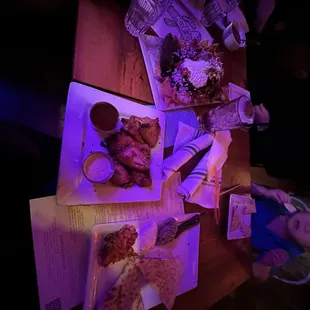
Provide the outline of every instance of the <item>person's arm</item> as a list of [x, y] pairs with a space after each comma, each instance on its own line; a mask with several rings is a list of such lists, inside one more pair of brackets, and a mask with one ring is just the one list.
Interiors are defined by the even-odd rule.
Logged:
[[252, 182], [251, 185], [251, 193], [252, 195], [261, 196], [265, 196], [266, 198], [268, 189], [265, 187]]
[[288, 254], [285, 250], [281, 249], [274, 249], [269, 251], [260, 257], [257, 261], [253, 263], [252, 269], [253, 275], [256, 279], [260, 281], [264, 281], [268, 279], [270, 271], [272, 267], [280, 267], [285, 265], [289, 259], [289, 255]]
[[251, 194], [257, 196], [261, 196], [269, 198], [275, 200], [279, 203], [281, 204], [284, 203], [290, 203], [291, 200], [289, 195], [285, 192], [279, 189], [269, 189], [265, 187], [252, 182], [251, 185]]

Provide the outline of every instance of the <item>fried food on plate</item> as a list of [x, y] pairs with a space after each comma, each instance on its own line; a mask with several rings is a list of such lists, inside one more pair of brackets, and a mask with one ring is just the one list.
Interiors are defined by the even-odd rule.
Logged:
[[121, 163], [132, 169], [134, 169], [140, 171], [148, 171], [150, 168], [150, 162], [148, 158], [136, 147], [132, 145], [127, 147], [123, 150], [119, 152], [115, 155], [115, 158]]
[[138, 143], [140, 142], [133, 141], [133, 145], [141, 151], [146, 157], [147, 158], [150, 160], [151, 154], [151, 150], [149, 146], [150, 145], [143, 143], [145, 144]]
[[148, 117], [143, 117], [145, 118], [141, 118], [142, 124], [141, 122], [140, 129], [140, 133], [142, 137], [142, 138], [151, 148], [155, 147], [158, 141], [160, 130], [159, 120], [158, 118], [154, 119], [152, 119]]
[[158, 295], [161, 301], [164, 303], [168, 310], [172, 309], [175, 299], [177, 295], [182, 278], [182, 265], [180, 259], [168, 259], [146, 258], [137, 258], [136, 261], [136, 265], [143, 275], [146, 280], [151, 286]]
[[109, 153], [113, 156], [124, 149], [125, 148], [133, 144], [134, 142], [131, 136], [130, 136], [125, 133], [115, 133], [115, 134], [109, 137], [105, 140]]
[[132, 169], [140, 171], [148, 171], [150, 168], [150, 162], [149, 157], [145, 154], [147, 154], [145, 147], [138, 143], [133, 141], [132, 137], [129, 136], [124, 133], [117, 133], [110, 137], [106, 141], [107, 147], [111, 155], [120, 163]]
[[[147, 117], [141, 118], [133, 115], [128, 119], [122, 118], [123, 126], [120, 132], [116, 133], [105, 140], [105, 144], [110, 154], [117, 162], [115, 168], [115, 172], [112, 178], [112, 182], [117, 185], [127, 188], [126, 187], [130, 186], [132, 181], [142, 187], [146, 187], [151, 186], [152, 182], [150, 174], [151, 148], [155, 147], [158, 141], [160, 133], [159, 118], [154, 119]], [[126, 170], [129, 169], [130, 173]]]
[[150, 117], [145, 117], [141, 118], [136, 116], [131, 116], [127, 119], [122, 118], [121, 122], [122, 121], [124, 125], [121, 130], [129, 135], [136, 141], [140, 143], [147, 143], [151, 148], [155, 147], [158, 141], [160, 131], [159, 118], [154, 119], [148, 118]]
[[124, 268], [121, 274], [116, 282], [110, 290], [102, 304], [98, 308], [98, 310], [123, 310], [140, 309], [144, 309], [144, 308], [140, 292], [140, 274], [137, 268], [133, 259], [130, 259]]
[[98, 260], [99, 265], [106, 267], [110, 264], [113, 264], [128, 257], [134, 256], [136, 255], [132, 247], [136, 241], [138, 234], [136, 231], [135, 227], [131, 225], [125, 224], [119, 231], [109, 234], [104, 238], [104, 244], [103, 248], [99, 251]]
[[132, 170], [131, 173], [132, 178], [134, 182], [138, 185], [142, 187], [146, 187], [151, 186], [152, 182], [149, 171], [145, 172], [135, 171], [137, 170]]
[[132, 115], [129, 119], [122, 118], [121, 120], [124, 126], [120, 129], [123, 131], [128, 134], [136, 141], [140, 143], [144, 143], [144, 141], [141, 136], [139, 131], [140, 129], [140, 118], [137, 117]]
[[125, 168], [124, 166], [117, 162], [115, 162], [114, 174], [113, 175], [111, 179], [111, 180], [113, 183], [114, 184], [126, 188], [132, 185], [132, 178], [129, 173]]

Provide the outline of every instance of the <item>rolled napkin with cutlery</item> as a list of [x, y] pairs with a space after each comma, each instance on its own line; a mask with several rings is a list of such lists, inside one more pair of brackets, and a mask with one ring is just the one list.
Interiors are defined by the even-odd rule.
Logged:
[[219, 132], [216, 132], [214, 140], [211, 148], [200, 161], [193, 171], [182, 183], [178, 191], [179, 193], [186, 201], [198, 204], [205, 208], [218, 208], [218, 200], [220, 193], [220, 186], [221, 182], [222, 168], [227, 158], [228, 148], [232, 140], [229, 131], [223, 131]]
[[181, 122], [179, 122], [179, 128], [174, 148], [174, 152], [171, 156], [164, 160], [163, 165], [163, 180], [167, 180], [182, 166], [195, 155], [200, 151], [210, 146], [213, 142], [214, 134], [202, 134], [200, 131], [188, 126]]
[[209, 159], [210, 151], [208, 151], [196, 166], [189, 176], [182, 182], [182, 184], [179, 189], [178, 192], [186, 201], [190, 201], [190, 200], [192, 196], [200, 186], [203, 182], [205, 180], [207, 180], [207, 164]]

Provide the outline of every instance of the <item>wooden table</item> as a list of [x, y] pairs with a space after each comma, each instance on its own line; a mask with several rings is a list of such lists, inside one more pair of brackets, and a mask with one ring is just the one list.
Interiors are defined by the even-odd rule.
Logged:
[[[101, 1], [79, 0], [79, 4], [74, 65], [74, 79], [80, 82], [100, 88], [145, 103], [154, 103], [151, 93], [145, 67], [139, 45], [138, 40], [127, 33], [124, 24], [124, 16], [127, 8], [121, 8], [118, 4], [107, 1]], [[231, 292], [248, 279], [251, 264], [250, 245], [250, 240], [227, 241], [225, 231], [227, 223], [228, 195], [220, 200], [221, 222], [219, 226], [215, 224], [212, 210], [206, 210], [196, 205], [185, 203], [185, 212], [206, 212], [201, 218], [201, 231], [199, 265], [199, 283], [197, 288], [177, 298], [174, 309], [188, 309], [194, 306], [196, 310], [207, 309], [223, 297]], [[245, 131], [232, 131], [233, 141], [229, 149], [229, 155], [223, 169], [223, 187], [228, 187], [237, 183], [249, 187], [251, 182], [249, 152], [249, 134]], [[232, 82], [246, 88], [246, 62], [244, 50], [233, 52], [224, 51], [225, 82]], [[181, 168], [182, 178], [187, 176], [199, 159], [199, 155]], [[165, 149], [165, 156], [168, 156], [172, 149]], [[199, 113], [206, 110], [201, 108], [195, 111]], [[159, 305], [159, 309], [164, 307]]]

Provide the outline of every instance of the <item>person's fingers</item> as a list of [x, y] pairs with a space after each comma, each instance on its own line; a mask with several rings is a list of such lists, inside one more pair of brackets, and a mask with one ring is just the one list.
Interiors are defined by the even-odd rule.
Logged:
[[281, 203], [289, 203], [290, 201], [290, 196], [285, 192], [281, 190], [278, 190], [278, 193], [280, 197], [281, 201]]
[[276, 199], [276, 201], [281, 204], [282, 202], [281, 195], [277, 192], [275, 193]]
[[284, 203], [290, 203], [291, 202], [291, 198], [286, 192], [285, 195], [284, 199], [285, 199]]

